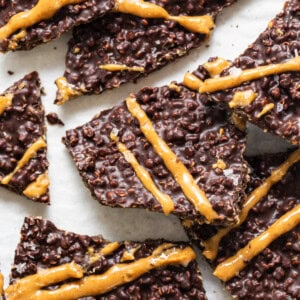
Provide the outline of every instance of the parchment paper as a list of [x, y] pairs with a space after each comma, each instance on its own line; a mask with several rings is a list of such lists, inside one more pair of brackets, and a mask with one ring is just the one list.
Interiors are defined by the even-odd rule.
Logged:
[[[66, 130], [82, 124], [88, 121], [98, 112], [114, 105], [124, 99], [130, 92], [134, 92], [147, 85], [160, 86], [168, 83], [173, 80], [181, 81], [185, 72], [195, 70], [197, 65], [204, 62], [211, 56], [220, 56], [229, 59], [233, 59], [255, 40], [259, 33], [265, 29], [269, 21], [281, 10], [284, 0], [239, 0], [238, 3], [226, 9], [218, 19], [217, 27], [207, 45], [193, 51], [189, 56], [182, 58], [178, 61], [140, 81], [136, 84], [127, 84], [118, 89], [107, 92], [99, 96], [82, 97], [66, 104], [62, 107], [58, 107], [53, 104], [56, 88], [53, 81], [64, 73], [64, 59], [70, 34], [65, 35], [59, 39], [47, 45], [40, 46], [31, 51], [11, 53], [4, 55], [0, 55], [0, 91], [3, 91], [14, 82], [33, 70], [39, 71], [46, 94], [43, 101], [47, 113], [56, 111], [65, 123], [65, 127], [48, 126], [48, 157], [50, 162], [51, 194], [52, 203], [50, 207], [40, 204], [34, 203], [12, 193], [0, 187], [0, 269], [5, 275], [7, 284], [15, 248], [19, 240], [19, 232], [25, 216], [42, 216], [51, 220], [59, 227], [63, 229], [83, 234], [101, 234], [105, 237], [112, 240], [142, 240], [148, 238], [163, 238], [171, 240], [186, 240], [187, 238], [177, 219], [136, 209], [114, 209], [103, 207], [91, 197], [81, 180], [64, 146], [61, 142], [61, 138]], [[203, 274], [205, 287], [207, 291], [208, 299], [230, 299], [219, 282], [212, 277], [210, 267], [199, 257], [200, 266]], [[257, 153], [257, 147], [264, 151], [277, 151], [286, 147], [285, 143], [280, 142], [277, 148], [278, 140], [273, 141], [273, 137], [258, 139], [255, 130], [251, 129], [251, 138], [248, 142], [249, 147], [248, 151], [252, 154]], [[15, 75], [9, 76], [7, 70], [13, 71]], [[255, 136], [255, 148], [252, 141]]]

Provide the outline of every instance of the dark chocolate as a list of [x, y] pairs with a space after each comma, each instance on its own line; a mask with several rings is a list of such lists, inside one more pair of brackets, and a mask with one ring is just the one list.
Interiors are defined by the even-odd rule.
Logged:
[[[27, 149], [40, 138], [46, 139], [46, 132], [44, 116], [45, 116], [44, 109], [41, 102], [41, 95], [40, 80], [37, 72], [32, 72], [6, 90], [1, 96], [12, 95], [12, 105], [8, 106], [0, 116], [0, 176], [1, 180], [7, 175], [11, 173], [15, 168], [18, 162], [23, 156]], [[21, 195], [28, 185], [35, 181], [39, 175], [46, 173], [48, 170], [47, 147], [39, 149], [36, 155], [31, 158], [12, 178], [9, 184], [1, 185]], [[49, 203], [49, 192], [47, 188], [46, 193], [42, 196], [31, 198], [30, 199], [41, 202]]]
[[[300, 72], [288, 72], [274, 75], [250, 82], [246, 82], [239, 87], [224, 91], [218, 92], [212, 94], [212, 100], [221, 103], [227, 103], [231, 101], [235, 92], [251, 89], [257, 94], [256, 98], [251, 104], [244, 107], [235, 107], [236, 112], [264, 130], [275, 134], [285, 139], [295, 145], [300, 145], [300, 87], [299, 83], [300, 79]], [[233, 62], [232, 66], [243, 70], [273, 63], [280, 63], [299, 55], [300, 51], [300, 44], [299, 40], [300, 30], [300, 4], [298, 0], [292, 0], [286, 2], [284, 9], [276, 18], [269, 23], [268, 27], [248, 49]], [[274, 104], [274, 108], [264, 115], [259, 118], [259, 114], [267, 104]], [[198, 76], [203, 76], [203, 67], [200, 67], [194, 74]], [[222, 75], [228, 75], [230, 68], [225, 70]]]
[[[98, 94], [107, 89], [111, 89], [130, 81], [135, 81], [164, 66], [187, 53], [192, 49], [200, 46], [206, 39], [207, 35], [190, 32], [171, 20], [155, 19], [146, 19], [124, 14], [118, 14], [112, 13], [89, 24], [74, 28], [73, 37], [70, 41], [66, 59], [66, 69], [64, 76], [73, 89], [77, 92], [75, 96], [79, 94]], [[215, 19], [224, 7], [232, 4], [235, 0], [212, 0], [208, 1], [190, 0], [153, 0], [149, 2], [162, 6], [172, 15], [186, 15], [193, 16], [209, 14]], [[144, 72], [130, 71], [109, 71], [98, 68], [106, 64], [119, 64], [131, 67], [136, 66], [144, 68]], [[59, 89], [55, 103], [62, 103], [62, 94]]]
[[[52, 18], [44, 20], [26, 29], [26, 33], [25, 37], [16, 40], [13, 35], [0, 41], [0, 51], [5, 52], [11, 50], [29, 50], [40, 44], [48, 42], [58, 37], [63, 33], [72, 29], [73, 27], [90, 22], [95, 19], [102, 16], [109, 11], [111, 11], [114, 6], [115, 0], [89, 0], [79, 3], [62, 7]], [[35, 6], [38, 0], [18, 0], [16, 1], [6, 1], [0, 5], [0, 27], [1, 27], [8, 23], [9, 19], [16, 14], [30, 9]]]
[[[247, 182], [248, 167], [243, 158], [243, 154], [245, 147], [245, 133], [239, 131], [229, 121], [226, 111], [207, 100], [206, 96], [190, 91], [182, 85], [174, 85], [157, 88], [146, 87], [136, 94], [137, 101], [151, 120], [159, 136], [165, 140], [180, 160], [184, 163], [219, 215], [215, 222], [224, 224], [233, 223], [239, 213], [244, 194], [243, 190]], [[102, 112], [91, 121], [75, 129], [67, 131], [64, 141], [86, 185], [90, 190], [94, 198], [102, 204], [114, 207], [137, 207], [162, 212], [162, 208], [158, 201], [144, 187], [129, 164], [118, 150], [115, 143], [110, 140], [110, 135], [113, 129], [118, 130], [118, 135], [121, 142], [134, 153], [138, 161], [151, 175], [159, 189], [170, 196], [175, 206], [174, 214], [183, 217], [196, 217], [203, 222], [204, 218], [187, 199], [160, 157], [155, 153], [152, 146], [146, 139], [139, 128], [139, 124], [128, 111], [126, 104], [123, 102], [113, 108]], [[214, 166], [218, 158], [226, 164], [226, 171]]]
[[46, 115], [47, 120], [50, 125], [57, 125], [64, 126], [64, 123], [63, 122], [55, 112], [51, 112]]
[[[246, 268], [240, 272], [237, 276], [230, 280], [225, 284], [227, 289], [232, 295], [234, 299], [241, 299], [245, 300], [258, 299], [271, 300], [275, 299], [282, 300], [288, 299], [295, 300], [300, 298], [300, 271], [299, 267], [300, 247], [300, 224], [297, 227], [277, 239], [272, 243], [262, 252], [249, 262]], [[226, 236], [221, 241], [218, 255], [215, 261], [210, 263], [214, 266], [233, 255], [240, 249], [247, 245], [248, 242], [264, 231], [279, 218], [300, 203], [300, 187], [296, 184], [300, 179], [300, 162], [290, 168], [288, 172], [280, 182], [273, 186], [268, 195], [261, 200], [250, 212], [245, 222], [239, 227], [233, 230]], [[274, 168], [287, 159], [286, 153], [281, 155], [272, 155], [261, 157], [255, 157], [248, 159], [253, 169], [251, 176], [251, 183], [248, 188], [248, 194], [261, 184], [265, 178], [269, 176]], [[207, 225], [205, 227], [195, 223], [191, 226], [185, 228], [190, 238], [201, 248], [201, 242], [215, 233], [215, 228]]]
[[[135, 242], [129, 241], [119, 242], [119, 247], [108, 255], [99, 255], [97, 259], [92, 259], [92, 253], [99, 253], [100, 249], [110, 243], [101, 236], [93, 236], [81, 235], [57, 229], [53, 223], [44, 219], [30, 217], [32, 218], [26, 218], [21, 231], [21, 240], [16, 249], [14, 262], [11, 275], [11, 283], [15, 282], [19, 279], [29, 275], [36, 274], [39, 269], [45, 269], [68, 263], [73, 261], [83, 267], [85, 276], [103, 273], [116, 264], [131, 262], [151, 255], [154, 249], [166, 242], [162, 240], [148, 240], [144, 242]], [[134, 299], [173, 299], [206, 300], [205, 292], [202, 285], [202, 278], [195, 259], [186, 266], [178, 265], [169, 265], [148, 272], [132, 282], [119, 286], [108, 293], [93, 297], [88, 297], [80, 298], [80, 300], [105, 300]], [[136, 249], [133, 260], [122, 262], [121, 259], [125, 251], [128, 251], [132, 249]], [[175, 247], [182, 249], [190, 245], [187, 243], [173, 243]], [[58, 286], [50, 287], [57, 288]]]

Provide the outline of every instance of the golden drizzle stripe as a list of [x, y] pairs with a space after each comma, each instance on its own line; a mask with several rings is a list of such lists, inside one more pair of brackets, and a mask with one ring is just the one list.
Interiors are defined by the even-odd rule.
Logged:
[[44, 173], [39, 175], [35, 181], [29, 184], [23, 192], [23, 194], [29, 198], [34, 199], [36, 199], [46, 194], [47, 191], [50, 183], [49, 179], [48, 172], [46, 172]]
[[272, 172], [272, 174], [257, 188], [248, 196], [244, 204], [240, 214], [239, 221], [237, 224], [219, 230], [214, 236], [207, 240], [203, 242], [204, 249], [203, 254], [208, 260], [213, 260], [217, 257], [219, 245], [223, 237], [227, 235], [231, 230], [238, 227], [246, 220], [248, 215], [250, 211], [261, 199], [267, 195], [272, 186], [280, 181], [286, 174], [289, 168], [296, 163], [300, 161], [300, 148], [290, 155], [288, 159]]
[[188, 170], [166, 143], [163, 139], [159, 137], [154, 128], [151, 121], [134, 98], [130, 97], [126, 99], [127, 107], [132, 116], [138, 120], [140, 125], [140, 129], [146, 138], [152, 145], [155, 151], [163, 160], [165, 165], [171, 173], [187, 198], [202, 215], [210, 222], [218, 217], [217, 213], [213, 209], [204, 192], [197, 184]]
[[295, 227], [300, 223], [300, 204], [295, 207], [295, 208], [288, 212], [280, 218], [274, 223], [265, 231], [261, 234], [249, 242], [245, 247], [241, 249], [233, 256], [227, 259], [215, 268], [214, 275], [220, 279], [225, 282], [238, 275], [239, 272], [246, 267], [247, 263], [252, 260], [251, 259], [259, 254], [275, 240], [282, 235], [293, 229]]
[[0, 299], [3, 294], [4, 288], [4, 277], [2, 273], [0, 273]]
[[232, 64], [231, 62], [222, 58], [218, 57], [218, 58], [210, 62], [207, 62], [203, 64], [203, 67], [208, 71], [211, 76], [211, 77], [215, 77], [219, 75], [227, 68]]
[[[49, 269], [41, 270], [37, 274], [28, 276], [20, 279], [6, 289], [5, 294], [7, 300], [55, 300], [59, 299], [70, 300], [75, 300], [82, 297], [96, 296], [104, 294], [119, 286], [126, 284], [135, 280], [147, 272], [162, 267], [170, 265], [181, 265], [186, 266], [197, 257], [192, 248], [188, 247], [183, 249], [177, 248], [173, 245], [169, 244], [164, 244], [155, 249], [151, 256], [142, 258], [130, 263], [118, 264], [114, 265], [105, 272], [97, 275], [84, 276], [82, 268], [78, 265], [74, 263], [70, 263]], [[54, 290], [46, 290], [42, 288], [52, 285], [58, 284], [62, 281], [77, 277], [79, 280], [67, 283]]]
[[56, 102], [56, 104], [61, 105], [63, 104], [72, 98], [72, 97], [79, 96], [83, 93], [82, 92], [76, 88], [73, 84], [69, 83], [66, 78], [66, 77], [61, 76], [63, 77], [60, 77], [55, 80], [55, 84], [57, 85], [58, 90], [57, 95], [57, 99], [59, 99], [60, 100]]
[[113, 72], [122, 71], [128, 71], [139, 72], [143, 72], [145, 71], [144, 67], [134, 66], [130, 67], [126, 65], [114, 64], [106, 64], [104, 65], [100, 65], [99, 68], [104, 70]]
[[287, 72], [293, 72], [300, 71], [300, 56], [290, 59], [284, 63], [272, 64], [244, 70], [241, 70], [240, 74], [236, 75], [230, 75], [222, 77], [211, 78], [206, 80], [200, 84], [199, 89], [199, 93], [210, 93], [231, 88], [239, 86], [246, 81], [250, 81], [258, 79], [267, 76]]
[[249, 89], [249, 90], [235, 92], [232, 99], [229, 103], [229, 107], [231, 108], [240, 107], [244, 107], [249, 105], [256, 99], [257, 95], [253, 90]]
[[86, 0], [39, 0], [36, 5], [32, 8], [26, 11], [22, 12], [16, 14], [10, 18], [7, 24], [0, 28], [0, 41], [8, 37], [18, 30], [22, 30], [27, 28], [43, 20], [49, 19], [54, 16], [57, 11], [66, 5], [75, 4], [85, 1]]
[[114, 243], [110, 243], [106, 245], [106, 246], [101, 249], [100, 249], [99, 253], [104, 256], [110, 255], [111, 254], [115, 251], [120, 247], [120, 244], [117, 242], [112, 242]]
[[133, 153], [129, 150], [127, 148], [123, 143], [119, 142], [119, 138], [113, 133], [111, 133], [110, 137], [117, 145], [119, 152], [122, 153], [126, 160], [131, 165], [135, 172], [137, 176], [143, 185], [157, 200], [161, 204], [163, 211], [165, 215], [169, 215], [174, 209], [174, 204], [170, 196], [160, 191], [157, 187], [151, 176], [147, 170], [139, 164]]
[[[163, 18], [177, 22], [186, 29], [190, 31], [205, 34], [209, 34], [215, 25], [212, 17], [208, 15], [200, 16], [171, 16], [163, 7], [141, 0], [116, 0], [114, 11], [117, 12], [132, 14], [144, 18]], [[7, 38], [17, 31], [19, 30], [23, 30], [43, 20], [50, 19], [63, 7], [68, 5], [81, 3], [86, 0], [39, 0], [35, 6], [28, 10], [18, 13], [10, 18], [7, 24], [0, 28], [0, 40]]]
[[203, 81], [198, 78], [198, 77], [193, 74], [189, 72], [187, 72], [184, 76], [183, 85], [187, 87], [192, 90], [197, 91], [198, 91], [200, 85], [201, 86], [203, 83]]
[[142, 18], [161, 18], [177, 22], [178, 23], [189, 31], [194, 32], [205, 34], [209, 34], [215, 25], [212, 17], [208, 15], [198, 16], [172, 16], [162, 7], [158, 5], [148, 2], [141, 0], [117, 0], [116, 2], [114, 11], [117, 12], [129, 14], [141, 17]]
[[1, 184], [3, 184], [5, 185], [9, 183], [14, 175], [30, 161], [37, 153], [41, 148], [45, 148], [47, 145], [43, 138], [39, 138], [36, 142], [31, 145], [25, 152], [23, 156], [18, 162], [15, 168], [11, 173], [6, 176], [1, 180]]
[[3, 114], [3, 113], [6, 109], [12, 105], [13, 95], [11, 94], [6, 94], [8, 95], [0, 96], [0, 115]]

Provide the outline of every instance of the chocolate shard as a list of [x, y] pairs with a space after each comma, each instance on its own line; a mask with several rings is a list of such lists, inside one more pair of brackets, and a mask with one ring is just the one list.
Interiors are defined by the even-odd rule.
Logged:
[[[300, 29], [298, 25], [300, 21], [300, 3], [296, 0], [291, 0], [286, 2], [283, 12], [277, 15], [268, 25], [267, 29], [259, 36], [257, 40], [246, 49], [246, 51], [233, 61], [232, 65], [228, 69], [224, 70], [221, 76], [225, 76], [230, 74], [238, 78], [241, 74], [241, 70], [245, 70], [252, 69], [263, 66], [272, 66], [272, 64], [285, 64], [289, 62], [292, 66], [283, 71], [285, 69], [275, 71], [272, 75], [265, 76], [261, 78], [244, 82], [238, 86], [220, 91], [211, 94], [211, 99], [220, 103], [228, 103], [231, 108], [237, 113], [265, 131], [273, 133], [281, 137], [295, 145], [300, 145], [300, 117], [299, 113], [300, 109], [300, 59], [299, 55], [300, 51], [300, 45], [299, 41]], [[233, 101], [234, 97], [240, 92], [247, 92], [245, 102], [235, 103]], [[207, 79], [208, 74], [204, 75], [202, 65], [193, 75]], [[251, 92], [254, 97], [250, 98]]]
[[[208, 34], [199, 33], [186, 29], [177, 22], [166, 19], [148, 19], [126, 14], [119, 14], [113, 13], [100, 18], [89, 24], [74, 28], [73, 37], [69, 43], [69, 47], [66, 57], [66, 70], [63, 76], [57, 79], [58, 92], [55, 103], [62, 104], [70, 99], [83, 94], [100, 94], [105, 90], [115, 88], [126, 82], [135, 81], [164, 66], [187, 53], [192, 49], [200, 46], [207, 38]], [[235, 0], [212, 0], [208, 1], [188, 0], [154, 0], [150, 2], [163, 7], [171, 16], [203, 16], [208, 15], [215, 19], [224, 7], [232, 4]]]
[[[181, 217], [197, 217], [201, 222], [205, 221], [224, 224], [235, 223], [239, 212], [248, 178], [248, 167], [243, 158], [243, 154], [245, 147], [245, 133], [240, 131], [229, 122], [227, 112], [211, 102], [207, 100], [206, 96], [190, 91], [182, 85], [174, 83], [158, 88], [147, 87], [111, 109], [102, 112], [91, 121], [81, 126], [67, 132], [63, 140], [73, 159], [84, 182], [91, 192], [93, 197], [102, 204], [114, 207], [132, 208], [136, 207], [161, 212], [166, 214], [173, 213]], [[134, 99], [148, 117], [158, 137], [168, 145], [173, 154], [168, 153], [164, 162], [161, 154], [153, 148], [162, 143], [157, 140], [150, 142], [148, 137], [142, 131], [150, 127], [146, 125], [140, 126], [138, 119], [134, 117], [129, 110], [126, 101]], [[202, 198], [197, 194], [196, 204], [191, 199], [188, 194], [190, 190], [200, 189], [208, 200], [199, 206], [211, 205], [217, 216], [210, 219], [196, 205]], [[182, 176], [182, 166], [177, 166], [170, 170], [178, 161], [186, 167], [184, 178], [187, 174], [194, 179], [188, 182], [180, 183], [173, 178]], [[156, 196], [159, 192], [170, 198], [161, 203]], [[130, 163], [131, 155], [138, 161], [134, 163], [145, 170], [140, 171]], [[151, 180], [158, 191], [150, 191]], [[148, 173], [148, 178], [143, 181], [143, 173]], [[115, 141], [116, 137], [122, 145], [118, 146]], [[111, 134], [116, 135], [113, 141]], [[190, 186], [194, 182], [194, 187]]]
[[[11, 275], [11, 285], [6, 290], [6, 295], [13, 295], [14, 291], [22, 294], [22, 287], [26, 287], [24, 280], [30, 281], [30, 275], [45, 275], [49, 269], [53, 271], [55, 267], [77, 266], [81, 272], [80, 276], [67, 278], [63, 280], [37, 288], [46, 296], [52, 294], [52, 298], [44, 299], [66, 299], [64, 285], [74, 292], [71, 299], [97, 299], [101, 300], [134, 299], [190, 299], [205, 300], [206, 298], [201, 276], [196, 260], [196, 256], [190, 245], [184, 242], [180, 243], [167, 242], [163, 240], [147, 240], [143, 242], [124, 241], [112, 243], [100, 236], [79, 235], [74, 233], [58, 229], [50, 221], [39, 218], [27, 217], [21, 231], [21, 240], [16, 249], [14, 262]], [[88, 282], [93, 276], [93, 294], [89, 294]], [[34, 279], [26, 291], [31, 290], [34, 294]], [[18, 291], [14, 290], [14, 284], [18, 284]], [[80, 288], [85, 285], [85, 292]], [[103, 290], [98, 295], [97, 290]], [[76, 284], [76, 291], [72, 290]], [[42, 282], [47, 281], [45, 276]], [[136, 277], [137, 272], [141, 273]]]
[[41, 96], [40, 80], [37, 72], [32, 72], [6, 90], [0, 97], [0, 184], [18, 194], [24, 195], [29, 199], [40, 202], [49, 203], [49, 187], [47, 152], [46, 133], [44, 115], [45, 115], [40, 96]]
[[[226, 289], [230, 292], [234, 299], [256, 299], [259, 295], [259, 299], [291, 299], [295, 300], [300, 298], [300, 292], [299, 288], [300, 282], [299, 257], [300, 255], [299, 238], [300, 234], [299, 215], [298, 211], [298, 220], [292, 229], [276, 238], [276, 239], [250, 260], [245, 261], [246, 267], [238, 272], [234, 277], [225, 282]], [[245, 221], [238, 227], [231, 230], [222, 239], [219, 245], [216, 258], [210, 262], [214, 268], [234, 255], [252, 241], [267, 230], [276, 222], [292, 210], [300, 206], [300, 187], [294, 184], [300, 180], [300, 153], [298, 149], [298, 158], [283, 175], [281, 180], [276, 179], [267, 193], [250, 211]], [[250, 158], [248, 160], [252, 168], [251, 179], [248, 189], [248, 196], [255, 191], [263, 184], [266, 184], [267, 179], [282, 164], [288, 160], [289, 154], [284, 153]], [[217, 233], [220, 228], [206, 225], [205, 226], [184, 220], [183, 224], [191, 240], [197, 244], [203, 251], [205, 243]], [[282, 229], [278, 227], [276, 231]]]
[[[30, 16], [26, 16], [27, 23], [32, 22], [32, 26], [24, 26], [21, 28], [16, 27], [16, 30], [9, 30], [13, 32], [7, 36], [7, 32], [3, 32], [3, 38], [0, 39], [0, 51], [3, 52], [19, 50], [28, 50], [33, 48], [40, 44], [48, 42], [60, 36], [61, 34], [70, 30], [75, 26], [76, 26], [90, 22], [95, 19], [102, 16], [113, 8], [115, 1], [113, 0], [95, 0], [69, 1], [70, 5], [65, 5], [58, 9], [59, 10], [54, 9], [53, 16], [46, 16], [55, 5], [43, 0], [19, 0], [15, 1], [5, 1], [0, 8], [0, 32], [8, 23], [12, 17], [24, 12], [28, 14], [31, 9], [39, 5], [41, 20], [34, 21], [34, 17]], [[1, 32], [0, 37], [2, 37], [2, 33]]]

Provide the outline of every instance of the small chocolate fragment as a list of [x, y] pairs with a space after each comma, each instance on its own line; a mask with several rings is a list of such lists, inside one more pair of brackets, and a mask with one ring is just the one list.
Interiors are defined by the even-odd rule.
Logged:
[[[156, 132], [167, 144], [191, 174], [199, 188], [203, 190], [209, 202], [218, 215], [214, 222], [222, 224], [234, 223], [239, 213], [244, 191], [248, 178], [247, 173], [249, 168], [243, 158], [243, 154], [245, 147], [245, 133], [238, 130], [229, 122], [227, 112], [207, 100], [206, 96], [191, 91], [179, 84], [174, 83], [158, 88], [147, 87], [130, 97], [135, 98], [152, 123]], [[124, 101], [113, 108], [102, 112], [91, 121], [75, 129], [67, 131], [64, 141], [86, 185], [90, 190], [94, 198], [102, 204], [114, 207], [137, 207], [162, 212], [162, 207], [137, 174], [119, 150], [115, 142], [110, 139], [112, 133], [116, 134], [118, 138], [135, 157], [141, 167], [147, 170], [158, 189], [162, 192], [170, 196], [174, 204], [174, 209], [173, 213], [181, 217], [197, 217], [202, 222], [206, 219], [187, 198], [169, 170], [142, 132], [138, 121], [130, 113]]]
[[49, 187], [47, 152], [46, 135], [46, 129], [44, 119], [44, 109], [41, 102], [41, 95], [40, 80], [37, 72], [32, 72], [6, 90], [0, 97], [0, 184], [18, 194], [24, 195], [32, 200], [40, 202], [49, 203]]
[[6, 72], [10, 75], [14, 75], [14, 72], [10, 70], [9, 70]]
[[[21, 232], [21, 240], [17, 247], [11, 275], [11, 284], [21, 282], [22, 278], [36, 274], [42, 270], [46, 273], [49, 268], [60, 266], [73, 262], [82, 268], [85, 282], [92, 276], [100, 276], [114, 269], [114, 278], [110, 279], [111, 275], [107, 275], [104, 281], [112, 281], [106, 287], [111, 291], [95, 295], [86, 294], [78, 299], [102, 300], [133, 299], [170, 299], [205, 300], [206, 298], [202, 283], [202, 278], [195, 259], [195, 254], [188, 243], [172, 243], [161, 240], [147, 240], [143, 242], [136, 242], [128, 241], [111, 243], [100, 236], [93, 236], [81, 235], [57, 229], [53, 223], [44, 219], [31, 217], [26, 218]], [[125, 283], [117, 284], [118, 270], [125, 267], [140, 264], [139, 269], [143, 270], [148, 263], [142, 262], [154, 255], [149, 265], [155, 265], [167, 259], [172, 252], [174, 261], [142, 273], [136, 279], [132, 280], [135, 275], [136, 269], [126, 269], [121, 275], [121, 279], [125, 280]], [[46, 286], [43, 291], [57, 291], [65, 284], [70, 285], [80, 281], [74, 277], [64, 281], [60, 282], [50, 287]], [[193, 255], [182, 256], [176, 264], [176, 253], [185, 252]], [[58, 295], [56, 299], [64, 299]], [[12, 289], [12, 284], [6, 292]]]
[[[257, 299], [290, 299], [295, 300], [300, 298], [300, 274], [299, 265], [300, 249], [299, 247], [300, 227], [299, 223], [296, 227], [278, 238], [274, 241], [258, 255], [253, 258], [239, 274], [225, 283], [227, 289], [232, 295], [234, 299], [242, 299], [246, 300]], [[215, 267], [226, 259], [236, 254], [238, 250], [246, 246], [249, 242], [269, 228], [275, 221], [300, 204], [300, 187], [294, 183], [300, 181], [300, 164], [299, 162], [290, 167], [288, 171], [281, 181], [273, 186], [264, 198], [260, 201], [251, 209], [245, 222], [240, 226], [232, 230], [221, 240], [217, 257], [211, 264]], [[288, 154], [278, 154], [249, 158], [248, 161], [252, 167], [251, 182], [249, 185], [247, 193], [249, 194], [262, 184], [280, 164], [286, 161]], [[183, 222], [189, 237], [202, 249], [203, 241], [216, 234], [216, 228], [208, 225], [204, 226], [191, 222]]]
[[[0, 52], [6, 52], [12, 50], [29, 50], [40, 44], [48, 42], [60, 36], [61, 34], [70, 30], [75, 26], [76, 26], [90, 22], [95, 19], [102, 16], [114, 7], [115, 1], [113, 0], [85, 0], [74, 4], [64, 6], [57, 11], [54, 16], [41, 21], [25, 29], [19, 30], [15, 32], [10, 36], [0, 40]], [[8, 0], [0, 10], [0, 30], [9, 22], [10, 18], [22, 12], [28, 11], [38, 4], [39, 0], [18, 0], [12, 2]], [[30, 18], [26, 18], [30, 21]]]
[[[66, 70], [63, 76], [57, 79], [58, 92], [55, 103], [62, 104], [70, 99], [83, 94], [100, 94], [105, 90], [115, 88], [126, 82], [135, 81], [164, 66], [187, 53], [192, 49], [200, 46], [207, 39], [207, 35], [189, 31], [174, 21], [161, 19], [147, 19], [125, 14], [111, 13], [88, 24], [74, 28], [73, 37], [69, 42], [69, 47], [66, 58]], [[208, 15], [215, 19], [224, 7], [232, 4], [235, 0], [212, 0], [208, 1], [190, 0], [154, 0], [150, 2], [165, 8], [170, 15], [199, 16]], [[123, 66], [121, 70], [106, 68], [108, 66]]]
[[46, 115], [47, 120], [50, 125], [59, 125], [64, 126], [64, 123], [63, 122], [55, 112], [51, 112]]
[[[300, 29], [299, 25], [300, 21], [300, 4], [298, 0], [291, 0], [286, 2], [284, 9], [277, 17], [270, 22], [267, 29], [262, 33], [254, 43], [249, 46], [245, 52], [233, 61], [232, 65], [221, 74], [222, 77], [230, 74], [238, 77], [242, 70], [246, 70], [256, 68], [260, 66], [270, 66], [273, 64], [278, 64], [287, 63], [289, 60], [294, 59], [294, 72], [281, 72], [258, 79], [245, 82], [237, 87], [217, 92], [211, 94], [211, 100], [219, 103], [228, 104], [238, 114], [264, 130], [275, 134], [281, 137], [295, 145], [300, 145], [300, 72], [295, 70], [295, 65], [300, 65], [300, 45], [299, 41]], [[237, 93], [245, 92], [254, 94], [253, 99], [247, 103], [236, 105], [231, 104]], [[193, 74], [202, 79], [207, 79], [210, 75], [203, 70], [203, 65]]]

